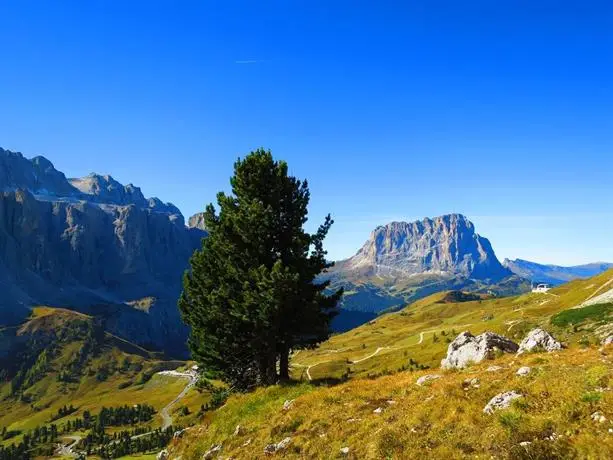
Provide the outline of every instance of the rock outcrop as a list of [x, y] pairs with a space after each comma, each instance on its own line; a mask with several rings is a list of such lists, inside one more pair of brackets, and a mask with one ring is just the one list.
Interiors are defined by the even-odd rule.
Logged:
[[470, 332], [466, 331], [460, 334], [449, 344], [446, 358], [441, 361], [441, 368], [461, 368], [465, 367], [471, 363], [477, 363], [489, 358], [493, 358], [497, 351], [509, 353], [515, 353], [518, 349], [518, 345], [505, 337], [490, 332], [486, 332], [475, 337]]
[[551, 352], [559, 350], [563, 348], [561, 343], [558, 341], [550, 334], [546, 331], [540, 328], [536, 328], [528, 333], [519, 345], [518, 354], [535, 350], [541, 350]]
[[204, 214], [202, 211], [201, 213], [197, 213], [192, 216], [188, 219], [188, 227], [193, 228], [199, 229], [203, 231], [206, 231], [206, 226], [204, 218]]
[[[20, 154], [0, 149], [0, 283], [9, 287], [0, 298], [0, 321], [4, 324], [16, 323], [27, 314], [27, 307], [37, 304], [66, 307], [103, 317], [109, 330], [139, 344], [175, 353], [184, 350], [187, 331], [180, 320], [176, 304], [181, 285], [181, 277], [191, 255], [205, 233], [197, 228], [188, 228], [177, 207], [154, 198], [146, 199], [138, 187], [131, 185], [124, 186], [111, 177], [92, 174], [82, 179], [68, 179], [43, 157], [28, 160]], [[148, 298], [146, 308], [140, 308], [143, 298]]]

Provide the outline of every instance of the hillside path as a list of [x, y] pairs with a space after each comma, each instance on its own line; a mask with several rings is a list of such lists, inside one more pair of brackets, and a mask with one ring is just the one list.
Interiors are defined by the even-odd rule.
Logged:
[[354, 360], [350, 361], [350, 364], [356, 364], [362, 362], [375, 356], [380, 352], [383, 350], [391, 348], [389, 347], [378, 347], [374, 353], [363, 358], [356, 360]]
[[186, 378], [190, 380], [178, 396], [167, 405], [160, 411], [160, 415], [163, 419], [162, 430], [166, 429], [172, 425], [173, 421], [172, 417], [170, 413], [170, 409], [182, 399], [197, 382], [197, 374], [194, 372], [163, 371], [156, 374], [180, 378]]
[[[424, 334], [432, 332], [434, 332], [446, 330], [446, 328], [439, 328], [437, 329], [433, 329], [425, 331], [420, 332], [420, 337], [418, 343], [417, 341], [417, 345], [422, 344], [424, 338]], [[469, 324], [460, 325], [455, 327], [459, 328], [463, 328], [468, 327], [473, 325], [473, 323], [469, 323]]]

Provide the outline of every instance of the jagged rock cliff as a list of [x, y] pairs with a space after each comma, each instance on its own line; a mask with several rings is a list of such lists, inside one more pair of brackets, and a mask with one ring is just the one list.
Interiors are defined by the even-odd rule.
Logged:
[[357, 312], [375, 314], [387, 309], [395, 309], [436, 292], [448, 290], [468, 290], [499, 295], [515, 294], [530, 288], [527, 283], [515, 276], [499, 262], [489, 241], [475, 232], [474, 225], [461, 214], [450, 214], [414, 222], [393, 222], [375, 229], [361, 249], [351, 258], [338, 262], [326, 277], [330, 279], [334, 288], [345, 286], [346, 294], [342, 301], [342, 310], [334, 324], [337, 329], [345, 330], [344, 322], [355, 326], [352, 316]]
[[189, 218], [188, 222], [188, 226], [191, 228], [195, 228], [199, 229], [203, 231], [206, 231], [206, 224], [204, 218], [204, 214], [205, 213], [201, 212], [195, 214]]
[[504, 268], [496, 257], [489, 241], [475, 232], [474, 225], [465, 217], [459, 214], [450, 214], [431, 219], [426, 217], [423, 221], [409, 222], [393, 222], [375, 229], [368, 240], [355, 256], [342, 263], [343, 270], [349, 271], [354, 270], [367, 274], [382, 276], [401, 277], [429, 274], [447, 276], [460, 276], [473, 279], [497, 281], [512, 274]]
[[180, 289], [181, 276], [189, 258], [205, 233], [200, 229], [187, 227], [183, 217], [177, 208], [156, 198], [146, 199], [138, 187], [131, 185], [124, 186], [109, 176], [90, 175], [82, 179], [68, 179], [42, 156], [28, 160], [20, 154], [0, 149], [0, 283], [7, 288], [0, 299], [1, 323], [11, 323], [23, 318], [29, 305], [42, 304], [66, 307], [104, 316], [110, 330], [135, 342], [176, 352], [184, 348], [186, 331], [179, 318], [176, 302]]

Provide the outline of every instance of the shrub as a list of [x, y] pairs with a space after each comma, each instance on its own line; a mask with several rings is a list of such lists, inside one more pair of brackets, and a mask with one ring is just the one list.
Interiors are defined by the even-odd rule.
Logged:
[[555, 315], [551, 319], [551, 323], [556, 326], [564, 327], [570, 325], [577, 325], [588, 320], [597, 321], [602, 321], [608, 318], [613, 312], [613, 303], [608, 304], [599, 304], [586, 306], [581, 308], [577, 308], [565, 310]]

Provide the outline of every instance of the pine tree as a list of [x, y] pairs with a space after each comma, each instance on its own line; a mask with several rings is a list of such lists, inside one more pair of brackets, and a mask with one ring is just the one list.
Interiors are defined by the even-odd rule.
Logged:
[[260, 149], [235, 162], [231, 196], [220, 192], [217, 197], [219, 214], [211, 203], [205, 213], [206, 227], [209, 233], [191, 259], [191, 266], [184, 276], [184, 287], [179, 303], [184, 320], [192, 328], [189, 344], [194, 358], [200, 362], [202, 368], [217, 371], [222, 378], [241, 389], [256, 384], [270, 384], [289, 377], [289, 356], [292, 350], [314, 346], [328, 337], [330, 320], [334, 317], [343, 290], [325, 294], [330, 282], [320, 282], [315, 279], [333, 265], [326, 261], [323, 242], [333, 222], [329, 215], [314, 235], [305, 232], [310, 194], [307, 182], [288, 175], [286, 162], [274, 160], [271, 153]]

